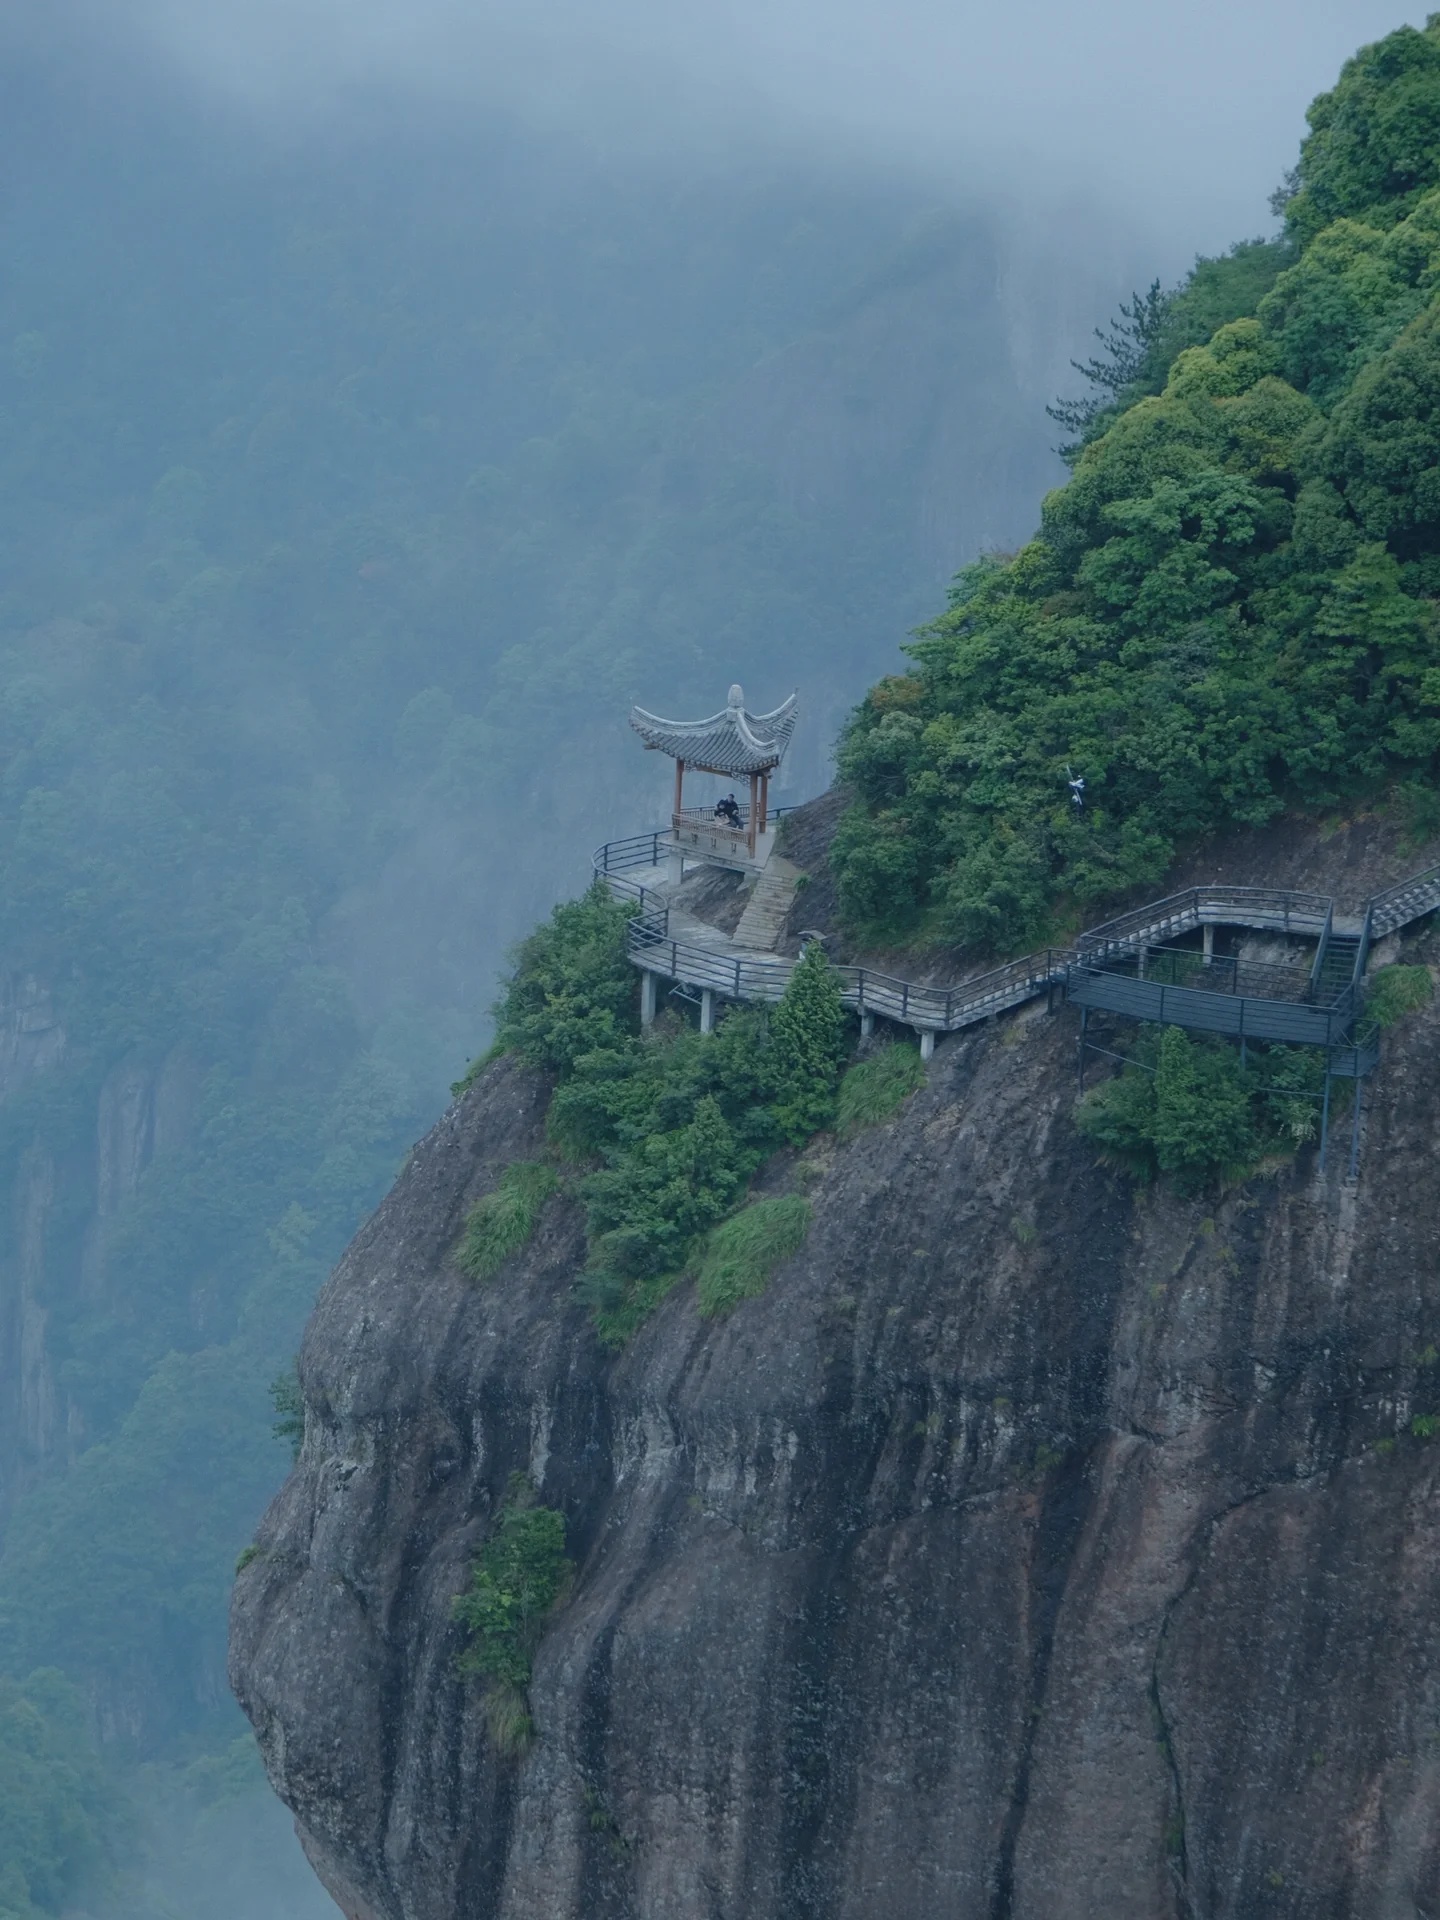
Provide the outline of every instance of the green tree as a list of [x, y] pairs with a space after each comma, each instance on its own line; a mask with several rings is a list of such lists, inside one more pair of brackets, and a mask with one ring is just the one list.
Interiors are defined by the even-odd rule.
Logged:
[[567, 1074], [580, 1056], [618, 1044], [635, 1026], [638, 997], [637, 973], [626, 958], [625, 929], [633, 910], [615, 901], [599, 879], [581, 899], [560, 903], [547, 923], [521, 943], [513, 971], [497, 1011], [496, 1047], [513, 1049], [532, 1064]]
[[1164, 292], [1157, 278], [1143, 295], [1136, 292], [1129, 303], [1122, 302], [1108, 329], [1093, 329], [1101, 351], [1086, 362], [1071, 360], [1071, 366], [1094, 390], [1089, 396], [1076, 400], [1056, 402], [1046, 407], [1046, 414], [1074, 438], [1059, 450], [1063, 458], [1075, 458], [1101, 414], [1129, 390], [1147, 369], [1155, 349], [1164, 334], [1173, 296]]
[[1254, 1157], [1257, 1143], [1251, 1107], [1251, 1087], [1235, 1051], [1222, 1043], [1195, 1043], [1182, 1029], [1170, 1027], [1161, 1036], [1155, 1075], [1155, 1100], [1151, 1137], [1159, 1170], [1172, 1176], [1182, 1191], [1194, 1191], [1218, 1173], [1242, 1171]]
[[795, 966], [771, 1021], [767, 1077], [776, 1124], [784, 1137], [797, 1144], [833, 1122], [840, 1071], [846, 1047], [846, 1017], [837, 977], [818, 941], [808, 943]]

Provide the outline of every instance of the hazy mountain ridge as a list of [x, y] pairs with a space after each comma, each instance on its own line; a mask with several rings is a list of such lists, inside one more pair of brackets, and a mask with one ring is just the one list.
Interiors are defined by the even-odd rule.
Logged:
[[[970, 542], [1016, 538], [1054, 464], [1041, 406], [1075, 335], [1112, 295], [1083, 248], [1039, 320], [998, 283], [1039, 278], [1056, 236], [1008, 231], [1004, 212], [936, 213], [913, 189], [752, 160], [669, 173], [503, 125], [385, 119], [259, 142], [121, 66], [115, 76], [14, 65], [6, 72], [0, 298], [0, 958], [10, 1067], [0, 1097], [0, 1670], [59, 1663], [81, 1686], [95, 1729], [126, 1754], [184, 1755], [233, 1735], [222, 1677], [224, 1599], [236, 1555], [287, 1459], [267, 1401], [324, 1274], [482, 1039], [499, 959], [512, 938], [583, 878], [590, 844], [648, 821], [662, 798], [623, 721], [630, 699], [708, 710], [737, 672], [758, 696], [808, 689], [793, 791], [823, 785], [833, 726]], [[994, 459], [959, 461], [970, 423]]]

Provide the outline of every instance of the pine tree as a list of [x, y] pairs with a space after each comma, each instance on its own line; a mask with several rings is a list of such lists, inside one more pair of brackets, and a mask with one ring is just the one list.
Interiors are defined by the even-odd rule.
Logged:
[[1175, 296], [1162, 290], [1157, 278], [1144, 295], [1135, 292], [1130, 303], [1122, 302], [1108, 330], [1093, 329], [1102, 352], [1084, 363], [1073, 359], [1070, 364], [1095, 390], [1088, 396], [1073, 400], [1059, 400], [1045, 409], [1048, 416], [1075, 438], [1057, 450], [1067, 461], [1075, 459], [1102, 413], [1115, 406], [1147, 369], [1152, 354], [1163, 333]]

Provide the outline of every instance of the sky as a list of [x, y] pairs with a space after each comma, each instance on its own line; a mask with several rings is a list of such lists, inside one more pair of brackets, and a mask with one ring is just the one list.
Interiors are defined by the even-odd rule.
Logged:
[[703, 146], [718, 154], [760, 141], [791, 143], [847, 164], [915, 171], [943, 192], [1001, 194], [1052, 209], [1081, 199], [1166, 236], [1184, 256], [1268, 227], [1267, 197], [1297, 153], [1305, 107], [1357, 46], [1425, 13], [1384, 0], [1212, 0], [1203, 8], [1168, 0], [763, 0], [18, 0], [9, 0], [9, 28], [58, 47], [120, 38], [149, 61], [174, 66], [192, 84], [270, 121], [352, 113], [381, 96], [482, 112], [494, 104], [616, 146]]

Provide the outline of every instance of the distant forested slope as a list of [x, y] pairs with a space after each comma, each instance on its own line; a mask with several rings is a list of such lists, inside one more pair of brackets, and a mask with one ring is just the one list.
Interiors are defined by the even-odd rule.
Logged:
[[[1317, 813], [1386, 798], [1434, 832], [1440, 705], [1440, 15], [1423, 32], [1406, 27], [1356, 56], [1310, 111], [1310, 131], [1284, 201], [1284, 235], [1203, 266], [1175, 296], [1135, 304], [1118, 344], [1129, 377], [1088, 422], [1071, 481], [1046, 499], [1039, 535], [1011, 558], [985, 557], [960, 574], [946, 612], [912, 645], [913, 671], [880, 682], [849, 724], [840, 765], [860, 796], [841, 828], [835, 857], [850, 918], [885, 937], [936, 938], [995, 952], [1038, 943], [1129, 888], [1160, 883], [1179, 846], [1230, 823], [1262, 823], [1288, 807]], [[1083, 812], [1066, 792], [1071, 771], [1086, 781]]]
[[834, 723], [961, 558], [1015, 537], [1056, 467], [1041, 402], [1104, 295], [1078, 236], [1066, 271], [1015, 258], [1002, 221], [926, 207], [912, 191], [769, 162], [647, 169], [507, 129], [399, 125], [260, 137], [146, 90], [133, 75], [10, 71], [0, 107], [0, 1151], [0, 1673], [59, 1666], [80, 1685], [103, 1735], [132, 1753], [184, 1753], [234, 1732], [221, 1661], [233, 1559], [288, 1458], [268, 1405], [320, 1279], [482, 1038], [498, 962], [511, 941], [582, 874], [589, 844], [652, 815], [662, 794], [623, 721], [630, 700], [702, 710], [738, 675], [761, 702], [801, 685], [808, 715], [794, 778], [822, 785]]

